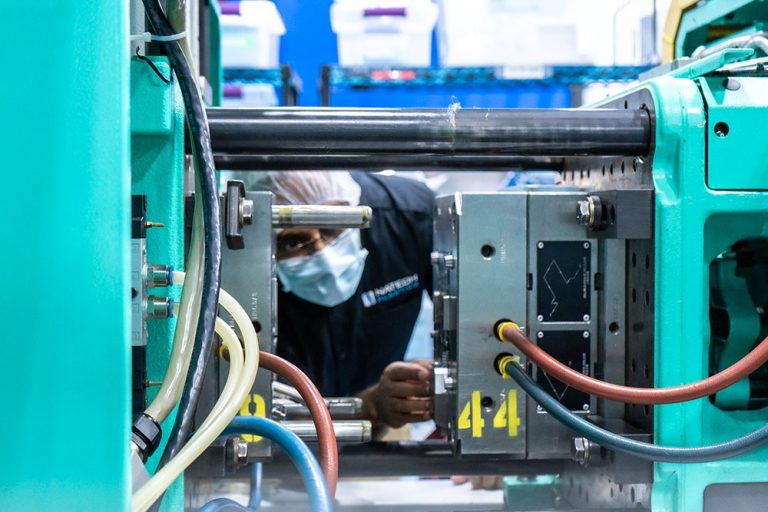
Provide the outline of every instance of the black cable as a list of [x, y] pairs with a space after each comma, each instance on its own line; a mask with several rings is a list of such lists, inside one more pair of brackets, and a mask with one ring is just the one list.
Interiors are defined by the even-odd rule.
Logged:
[[[149, 66], [154, 72], [164, 83], [169, 84], [171, 83], [171, 79], [165, 77], [151, 60], [145, 56], [140, 54], [139, 51], [140, 48], [137, 45], [135, 53], [136, 57], [149, 65]], [[171, 76], [172, 79], [172, 73]]]
[[735, 457], [764, 446], [768, 441], [768, 424], [743, 436], [724, 442], [712, 445], [689, 447], [674, 447], [658, 445], [632, 440], [604, 429], [573, 413], [531, 378], [512, 356], [506, 356], [497, 360], [497, 370], [503, 375], [508, 375], [549, 414], [568, 428], [606, 448], [626, 453], [641, 459], [659, 462], [686, 463], [697, 463], [715, 461]]
[[[184, 102], [193, 153], [196, 158], [196, 166], [204, 218], [204, 244], [203, 285], [200, 314], [197, 323], [191, 362], [174, 425], [160, 463], [160, 468], [177, 454], [187, 441], [193, 429], [195, 415], [206, 370], [212, 349], [215, 321], [217, 317], [220, 282], [221, 247], [221, 229], [216, 175], [204, 105], [196, 79], [179, 41], [169, 41], [164, 43], [172, 68], [177, 75]], [[157, 0], [143, 0], [148, 19], [156, 34], [168, 36], [174, 32]]]

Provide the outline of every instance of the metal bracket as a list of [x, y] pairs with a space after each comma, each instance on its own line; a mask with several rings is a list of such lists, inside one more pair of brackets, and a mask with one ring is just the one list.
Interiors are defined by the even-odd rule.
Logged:
[[587, 237], [602, 239], [650, 239], [653, 235], [653, 190], [647, 189], [624, 189], [601, 191], [587, 196], [577, 204], [577, 220], [587, 228]]
[[245, 246], [242, 234], [242, 227], [246, 224], [250, 224], [252, 220], [252, 216], [253, 202], [245, 199], [245, 187], [243, 182], [238, 180], [229, 180], [227, 184], [223, 208], [224, 224], [227, 247], [232, 250], [243, 249]]

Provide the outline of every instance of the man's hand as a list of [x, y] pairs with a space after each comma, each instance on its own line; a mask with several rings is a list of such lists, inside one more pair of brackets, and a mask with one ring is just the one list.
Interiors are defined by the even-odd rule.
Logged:
[[432, 418], [432, 404], [430, 396], [430, 387], [432, 371], [432, 363], [428, 361], [416, 362], [394, 362], [387, 366], [382, 373], [379, 383], [364, 391], [361, 395], [364, 401], [364, 411], [367, 418], [375, 422], [380, 422], [397, 429], [407, 423], [423, 421]]
[[451, 479], [454, 485], [461, 485], [470, 482], [473, 489], [492, 490], [501, 489], [503, 477], [500, 475], [483, 475], [481, 476], [452, 476]]

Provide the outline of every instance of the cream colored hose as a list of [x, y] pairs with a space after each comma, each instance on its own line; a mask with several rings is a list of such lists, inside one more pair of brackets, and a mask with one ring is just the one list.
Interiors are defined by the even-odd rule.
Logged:
[[[133, 512], [145, 512], [191, 463], [218, 437], [237, 414], [241, 405], [252, 388], [258, 368], [259, 360], [259, 348], [256, 332], [247, 313], [223, 288], [220, 292], [219, 303], [233, 318], [242, 335], [244, 348], [244, 361], [240, 343], [234, 331], [220, 318], [216, 321], [216, 332], [222, 337], [230, 355], [230, 369], [224, 389], [211, 412], [200, 427], [178, 454], [172, 459], [133, 495], [132, 506]], [[174, 272], [174, 283], [183, 282], [184, 274], [180, 272]]]
[[203, 257], [203, 233], [202, 206], [199, 199], [202, 194], [196, 193], [195, 198], [195, 204], [192, 233], [187, 266], [189, 279], [181, 294], [181, 303], [175, 328], [171, 355], [161, 387], [153, 400], [145, 412], [159, 424], [163, 422], [179, 401], [187, 375], [193, 349], [195, 332], [200, 311], [203, 279], [202, 265]]

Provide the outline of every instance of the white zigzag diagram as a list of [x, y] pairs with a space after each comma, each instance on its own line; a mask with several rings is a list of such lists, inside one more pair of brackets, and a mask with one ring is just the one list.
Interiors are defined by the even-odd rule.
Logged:
[[557, 296], [550, 283], [547, 276], [548, 276], [553, 267], [556, 268], [559, 275], [567, 286], [569, 284], [581, 273], [582, 265], [580, 264], [571, 278], [566, 277], [556, 261], [552, 260], [547, 269], [543, 277], [544, 282], [549, 290], [552, 296], [550, 303], [553, 307], [548, 316], [551, 318], [559, 305], [557, 298]]

